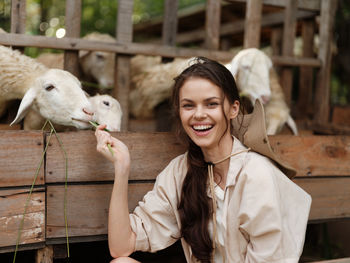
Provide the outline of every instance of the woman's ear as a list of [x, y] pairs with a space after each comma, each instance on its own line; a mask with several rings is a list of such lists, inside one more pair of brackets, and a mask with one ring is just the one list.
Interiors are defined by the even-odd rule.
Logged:
[[240, 108], [240, 102], [237, 100], [236, 99], [232, 105], [230, 105], [230, 109], [229, 118], [232, 119], [236, 118], [239, 112]]

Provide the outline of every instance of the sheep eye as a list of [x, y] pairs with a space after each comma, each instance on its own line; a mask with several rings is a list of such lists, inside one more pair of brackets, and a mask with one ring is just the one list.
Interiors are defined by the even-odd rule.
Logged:
[[45, 89], [46, 91], [50, 91], [55, 88], [54, 85], [49, 85], [45, 87]]
[[107, 101], [103, 101], [103, 104], [107, 106], [109, 106], [111, 104]]
[[99, 53], [97, 53], [96, 56], [98, 60], [104, 60], [104, 58], [103, 54]]

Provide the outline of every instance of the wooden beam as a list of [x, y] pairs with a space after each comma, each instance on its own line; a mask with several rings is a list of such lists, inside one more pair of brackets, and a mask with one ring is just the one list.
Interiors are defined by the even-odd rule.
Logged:
[[[319, 11], [320, 9], [320, 0], [297, 0], [297, 7], [300, 9], [315, 11]], [[286, 7], [288, 4], [288, 0], [263, 0], [263, 4], [265, 5], [269, 5], [279, 7]], [[247, 2], [247, 0], [228, 0], [226, 1], [233, 2]]]
[[292, 180], [308, 193], [311, 195], [312, 199], [311, 209], [309, 217], [310, 222], [315, 221], [346, 218], [350, 218], [350, 194], [349, 190], [350, 184], [350, 177], [338, 177], [334, 178], [300, 178]]
[[[348, 161], [350, 157], [350, 138], [342, 136], [307, 136], [303, 137], [287, 135], [270, 136], [271, 144], [277, 154], [284, 160], [297, 170], [297, 176], [350, 176], [350, 164]], [[132, 161], [130, 176], [130, 180], [152, 180], [165, 168], [169, 161], [185, 151], [184, 145], [179, 144], [173, 133], [111, 133], [126, 144], [130, 150]], [[68, 156], [68, 181], [73, 182], [86, 181], [84, 182], [103, 181], [112, 181], [114, 178], [114, 172], [113, 165], [97, 153], [95, 146], [96, 140], [92, 131], [80, 131], [78, 132], [66, 132], [60, 134], [60, 138], [64, 146]], [[65, 169], [63, 156], [60, 148], [56, 140], [52, 138], [52, 144], [47, 151], [46, 178], [46, 182], [51, 183], [61, 183], [65, 182]], [[84, 159], [74, 157], [80, 155], [84, 153]]]
[[[205, 30], [201, 29], [196, 30], [185, 33], [181, 33], [177, 35], [176, 39], [178, 44], [182, 44], [199, 41], [203, 40], [205, 37]], [[222, 24], [220, 30], [220, 36], [225, 36], [244, 32], [244, 26], [245, 22], [243, 19], [238, 21], [230, 22]], [[269, 14], [263, 16], [261, 22], [261, 26], [264, 27], [279, 25], [283, 24], [284, 18], [284, 12], [277, 12]], [[297, 13], [297, 19], [304, 19], [314, 17], [318, 14], [308, 11], [300, 11], [300, 9]], [[160, 43], [156, 41], [152, 41], [152, 43]]]
[[[43, 155], [43, 137], [42, 132], [38, 131], [1, 131], [0, 142], [0, 188], [2, 187], [31, 185], [33, 181]], [[44, 185], [44, 165], [41, 165], [35, 185]]]
[[[212, 59], [220, 61], [229, 61], [234, 57], [235, 53], [224, 51], [220, 51], [200, 49], [169, 47], [153, 44], [143, 44], [131, 43], [125, 44], [117, 42], [116, 44], [75, 38], [68, 38], [58, 39], [39, 36], [34, 36], [18, 34], [3, 34], [0, 40], [0, 44], [7, 45], [11, 45], [15, 42], [17, 46], [34, 46], [44, 48], [66, 49], [73, 50], [98, 50], [132, 55], [133, 54], [138, 54], [155, 56], [176, 57], [182, 57], [186, 58], [196, 56], [205, 56]], [[318, 67], [322, 64], [318, 59], [297, 58], [281, 57], [272, 57], [279, 63], [292, 63], [289, 65], [306, 65]]]
[[317, 83], [315, 91], [315, 106], [314, 113], [315, 111], [314, 121], [322, 123], [328, 123], [330, 116], [329, 103], [330, 105], [330, 89], [331, 67], [331, 61], [332, 57], [331, 52], [332, 37], [334, 20], [337, 3], [337, 0], [330, 1], [326, 0], [322, 0], [321, 10], [320, 27], [319, 31], [320, 39], [319, 44], [320, 42], [318, 57], [322, 62], [322, 66], [319, 71], [317, 77]]
[[176, 42], [177, 26], [178, 22], [177, 17], [178, 4], [178, 0], [166, 0], [164, 5], [164, 18], [162, 30], [162, 44], [165, 45], [171, 46], [175, 46]]
[[54, 254], [53, 251], [53, 246], [45, 246], [44, 248], [40, 249], [39, 248], [36, 252], [35, 260], [35, 263], [53, 263]]
[[[129, 148], [132, 163], [130, 173], [130, 180], [152, 180], [165, 168], [169, 161], [185, 151], [184, 147], [179, 143], [173, 134], [167, 133], [134, 133], [128, 132], [126, 133], [112, 133], [112, 135], [123, 141]], [[113, 164], [109, 162], [101, 155], [96, 152], [96, 140], [93, 131], [80, 131], [78, 132], [67, 132], [59, 134], [68, 156], [68, 181], [73, 182], [86, 181], [84, 182], [101, 181], [110, 181], [114, 180], [114, 173]], [[61, 149], [56, 139], [52, 139], [52, 142], [47, 151], [46, 162], [46, 171], [47, 175], [46, 180], [49, 183], [65, 182], [65, 164]], [[84, 158], [74, 158], [84, 152]]]
[[281, 55], [282, 37], [282, 30], [280, 27], [276, 27], [272, 29], [271, 36], [271, 42], [272, 54], [273, 56], [277, 56]]
[[221, 13], [221, 1], [213, 0], [207, 0], [206, 14], [205, 29], [205, 46], [207, 49], [214, 50], [219, 50], [220, 36]]
[[[313, 79], [313, 68], [304, 66], [300, 67], [299, 88], [297, 104], [295, 112], [299, 119], [305, 119], [309, 117], [313, 113], [312, 110], [313, 106], [312, 101]], [[310, 20], [302, 21], [302, 29], [303, 51], [303, 57], [309, 57], [309, 58], [314, 56], [314, 52], [313, 50], [314, 46], [313, 44], [315, 32], [315, 26], [314, 21]]]
[[[79, 38], [80, 34], [81, 26], [80, 27], [81, 19], [81, 0], [66, 0], [65, 23], [67, 25], [66, 30], [66, 37], [72, 37]], [[66, 50], [64, 53], [64, 69], [70, 72], [77, 77], [81, 76], [80, 75], [79, 68], [79, 52], [77, 51]]]
[[[117, 98], [120, 103], [123, 114], [121, 125], [121, 130], [125, 131], [128, 130], [129, 110], [129, 99], [130, 77], [130, 57], [120, 54], [116, 55], [115, 72], [115, 85], [113, 93], [113, 97]], [[132, 42], [133, 32], [133, 24], [132, 20], [133, 6], [134, 1], [126, 0], [119, 0], [118, 3], [117, 26], [116, 31], [116, 37], [119, 43], [128, 44]]]
[[262, 0], [247, 0], [246, 8], [244, 34], [244, 48], [259, 48], [260, 46], [260, 40], [262, 9]]
[[[68, 232], [70, 237], [74, 237], [103, 235], [107, 234], [107, 225], [110, 195], [111, 195], [113, 184], [90, 184], [88, 185], [69, 185], [67, 192], [67, 206]], [[64, 186], [47, 186], [47, 231], [46, 235], [47, 239], [61, 238], [65, 236], [65, 228], [63, 208], [64, 192]], [[129, 200], [129, 211], [131, 212], [146, 193], [153, 188], [153, 182], [147, 183], [135, 183], [129, 184], [128, 190]]]
[[20, 0], [12, 0], [11, 3], [11, 33], [18, 33], [23, 34], [25, 33], [26, 25], [26, 1]]
[[[16, 188], [14, 189], [10, 189], [0, 190], [0, 247], [6, 247], [10, 246], [14, 247], [16, 244], [20, 226], [29, 192], [29, 188]], [[20, 245], [26, 245], [34, 243], [39, 243], [45, 241], [45, 196], [44, 187], [39, 188], [35, 188], [28, 203], [24, 220], [23, 227], [21, 231], [19, 242]]]
[[328, 260], [320, 261], [314, 261], [308, 263], [350, 263], [350, 258], [343, 258], [339, 259]]

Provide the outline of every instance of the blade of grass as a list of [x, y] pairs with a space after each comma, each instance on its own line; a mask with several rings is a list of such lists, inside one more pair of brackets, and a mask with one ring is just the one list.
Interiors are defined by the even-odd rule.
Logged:
[[[24, 210], [20, 224], [16, 241], [16, 245], [14, 253], [13, 262], [14, 263], [15, 263], [19, 244], [23, 227], [24, 223], [24, 219], [30, 199], [31, 199], [32, 192], [39, 173], [41, 167], [47, 150], [49, 143], [47, 142], [45, 146], [45, 148], [38, 166], [35, 174], [34, 179], [31, 186], [29, 193], [26, 200]], [[51, 137], [53, 132], [52, 129], [49, 136], [49, 141]], [[44, 128], [46, 124], [47, 123], [45, 123]]]
[[64, 209], [65, 227], [66, 237], [67, 251], [67, 255], [68, 259], [70, 257], [69, 242], [68, 228], [67, 211], [67, 193], [68, 175], [68, 161], [67, 154], [59, 137], [52, 123], [48, 120], [49, 125], [50, 123], [51, 129], [54, 133], [64, 154], [65, 162], [65, 183], [64, 202]]

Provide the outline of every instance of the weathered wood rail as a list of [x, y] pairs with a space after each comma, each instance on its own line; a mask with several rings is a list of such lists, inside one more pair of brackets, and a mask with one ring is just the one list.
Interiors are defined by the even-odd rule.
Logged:
[[[278, 155], [297, 169], [297, 176], [292, 180], [312, 195], [313, 201], [310, 216], [310, 222], [333, 219], [350, 218], [350, 145], [350, 136], [298, 136], [281, 135], [270, 137], [271, 144]], [[68, 184], [67, 199], [68, 231], [71, 242], [79, 242], [106, 239], [109, 199], [114, 177], [112, 164], [103, 158], [95, 149], [96, 142], [92, 131], [80, 131], [59, 134], [68, 157]], [[22, 131], [0, 131], [0, 252], [14, 251], [19, 225], [24, 210], [25, 202], [37, 168], [40, 161], [47, 136], [39, 131], [28, 132]], [[26, 215], [20, 242], [20, 249], [40, 248], [48, 244], [65, 244], [65, 228], [63, 208], [64, 202], [65, 162], [63, 153], [56, 139], [52, 137], [45, 157], [45, 161], [39, 173]], [[179, 143], [171, 133], [138, 133], [124, 132], [114, 134], [128, 145], [131, 153], [132, 163], [129, 185], [129, 206], [131, 211], [145, 193], [152, 188], [155, 177], [167, 164], [170, 160], [184, 151], [183, 145]]]

